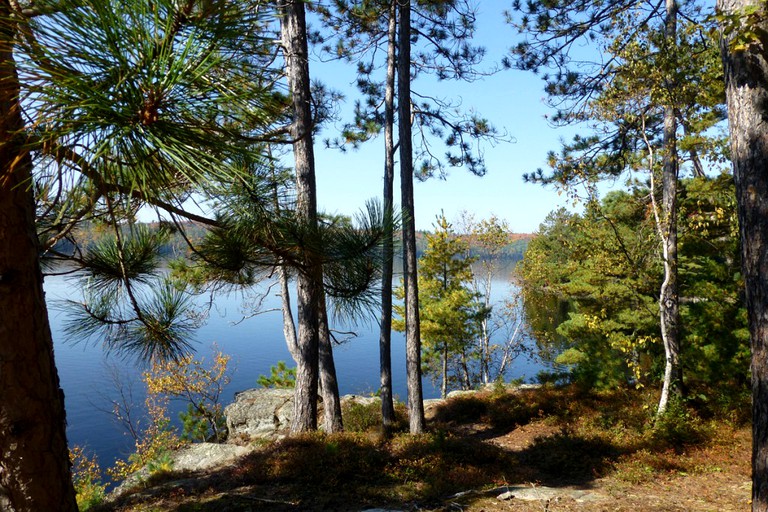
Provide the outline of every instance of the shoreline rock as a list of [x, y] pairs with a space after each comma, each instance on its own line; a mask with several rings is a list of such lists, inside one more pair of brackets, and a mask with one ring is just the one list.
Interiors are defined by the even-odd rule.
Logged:
[[224, 408], [228, 433], [228, 440], [244, 438], [278, 439], [285, 436], [289, 428], [293, 410], [293, 389], [255, 388], [236, 393], [233, 402]]
[[[293, 399], [294, 393], [292, 389], [269, 388], [254, 388], [236, 393], [233, 402], [224, 408], [228, 433], [227, 442], [236, 442], [256, 439], [275, 440], [285, 437], [288, 433], [293, 412]], [[381, 401], [378, 396], [344, 395], [341, 399], [342, 406], [353, 404], [367, 406]], [[473, 395], [479, 392], [487, 392], [496, 388], [497, 384], [491, 384], [478, 390], [454, 390], [448, 394], [447, 399]], [[537, 389], [541, 385], [533, 384], [511, 385], [506, 383], [504, 387], [507, 391]], [[442, 398], [424, 400], [425, 408], [430, 409], [444, 402]], [[322, 415], [322, 403], [318, 407]]]
[[[239, 458], [251, 452], [251, 448], [230, 444], [208, 443], [193, 443], [171, 453], [169, 464], [173, 472], [199, 472], [226, 466], [231, 464]], [[114, 500], [148, 479], [152, 475], [148, 465], [130, 476], [109, 493], [109, 500]]]

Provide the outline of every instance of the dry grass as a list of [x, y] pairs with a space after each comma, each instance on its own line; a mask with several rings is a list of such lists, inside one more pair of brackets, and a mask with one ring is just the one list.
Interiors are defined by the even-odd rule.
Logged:
[[[741, 415], [711, 415], [679, 407], [658, 428], [652, 428], [653, 394], [627, 390], [604, 393], [583, 392], [573, 387], [509, 392], [480, 393], [451, 400], [429, 410], [429, 432], [418, 437], [399, 432], [385, 438], [367, 415], [376, 415], [377, 409], [355, 411], [355, 423], [366, 431], [331, 435], [315, 434], [296, 437], [260, 447], [234, 466], [177, 481], [171, 476], [166, 484], [129, 496], [101, 510], [123, 511], [360, 510], [377, 507], [405, 510], [636, 510], [742, 510], [748, 508], [750, 443], [748, 426], [731, 420]], [[558, 497], [536, 501], [497, 501], [498, 491], [484, 492], [507, 485], [555, 487]], [[569, 490], [576, 488], [586, 490], [597, 499], [586, 502], [577, 501]]]

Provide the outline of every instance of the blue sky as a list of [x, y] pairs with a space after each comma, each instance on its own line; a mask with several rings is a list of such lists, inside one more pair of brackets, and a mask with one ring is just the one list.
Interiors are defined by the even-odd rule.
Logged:
[[[529, 72], [506, 70], [472, 83], [443, 82], [417, 83], [414, 87], [428, 86], [430, 93], [460, 99], [464, 109], [473, 109], [511, 137], [515, 142], [484, 146], [488, 173], [483, 177], [476, 177], [463, 168], [450, 169], [446, 180], [433, 179], [415, 184], [416, 222], [417, 229], [431, 229], [436, 216], [443, 210], [450, 221], [455, 221], [462, 210], [472, 212], [478, 220], [494, 214], [507, 221], [514, 232], [534, 232], [549, 212], [561, 206], [567, 206], [565, 195], [560, 196], [555, 189], [524, 183], [521, 175], [544, 166], [548, 150], [559, 150], [561, 138], [569, 138], [575, 132], [571, 129], [556, 129], [550, 126], [545, 117], [554, 113], [544, 102], [543, 80]], [[360, 149], [342, 153], [337, 150], [323, 148], [322, 139], [332, 135], [340, 123], [328, 126], [316, 142], [316, 158], [319, 208], [326, 212], [351, 215], [363, 207], [366, 200], [381, 195], [383, 167], [383, 136], [369, 142]], [[498, 62], [515, 42], [515, 31], [503, 22], [502, 10], [508, 2], [486, 1], [479, 4], [477, 42], [487, 48], [485, 63], [488, 67]], [[356, 96], [352, 67], [340, 63], [315, 61], [310, 63], [310, 72], [328, 85], [343, 92], [347, 97], [345, 105], [340, 106], [341, 115], [348, 114]], [[395, 202], [399, 203], [399, 182], [396, 182]]]

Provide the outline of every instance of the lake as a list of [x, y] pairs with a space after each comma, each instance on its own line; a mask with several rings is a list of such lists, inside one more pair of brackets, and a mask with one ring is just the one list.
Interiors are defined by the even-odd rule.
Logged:
[[[107, 354], [98, 345], [65, 341], [62, 330], [65, 317], [57, 303], [66, 298], [80, 300], [80, 293], [76, 281], [60, 276], [50, 276], [44, 281], [54, 342], [56, 362], [65, 397], [68, 425], [67, 432], [70, 445], [85, 446], [89, 452], [96, 454], [103, 468], [111, 466], [118, 457], [123, 458], [133, 451], [133, 441], [111, 412], [114, 402], [123, 400], [113, 374], [119, 373], [124, 395], [131, 395], [139, 413], [145, 396], [140, 378], [142, 368], [134, 361]], [[231, 356], [235, 371], [223, 397], [223, 404], [231, 402], [236, 392], [255, 387], [259, 375], [268, 375], [272, 365], [281, 360], [294, 366], [282, 335], [282, 318], [279, 311], [269, 311], [280, 307], [280, 299], [274, 292], [267, 295], [262, 307], [265, 312], [244, 318], [243, 305], [249, 301], [249, 295], [240, 291], [216, 295], [208, 320], [197, 332], [195, 339], [198, 357], [202, 356], [209, 362], [214, 342], [222, 352]], [[378, 324], [372, 316], [370, 322], [355, 326], [333, 326], [340, 331], [355, 331], [357, 336], [335, 347], [334, 354], [341, 394], [369, 394], [377, 391], [379, 382]], [[392, 348], [393, 388], [395, 395], [404, 401], [406, 396], [404, 334], [393, 332]], [[541, 363], [524, 355], [515, 360], [506, 375], [506, 380], [522, 378], [530, 382], [542, 367]], [[424, 398], [437, 398], [440, 391], [428, 378], [424, 378]], [[500, 281], [494, 284], [494, 300], [500, 300], [510, 289], [508, 283]], [[183, 405], [175, 408], [171, 414], [175, 420]], [[207, 301], [207, 296], [198, 299], [201, 305]], [[264, 293], [265, 285], [255, 289]]]

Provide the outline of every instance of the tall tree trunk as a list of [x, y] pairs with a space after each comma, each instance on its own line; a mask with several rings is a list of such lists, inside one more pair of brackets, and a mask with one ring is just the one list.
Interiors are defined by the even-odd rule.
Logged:
[[[661, 233], [664, 257], [664, 279], [660, 291], [660, 323], [665, 352], [665, 368], [663, 386], [657, 414], [662, 415], [667, 409], [670, 394], [681, 394], [682, 386], [682, 370], [680, 362], [679, 314], [678, 287], [677, 211], [678, 160], [676, 138], [677, 124], [674, 105], [666, 105], [664, 113], [663, 139], [664, 153], [662, 181], [662, 226]], [[677, 28], [677, 5], [675, 0], [666, 0], [665, 35], [669, 51], [674, 52], [677, 45], [676, 38]]]
[[414, 434], [423, 433], [425, 428], [421, 374], [421, 348], [418, 291], [413, 181], [414, 177], [413, 164], [410, 90], [410, 0], [400, 4], [398, 44], [399, 49], [398, 62], [398, 115], [401, 193], [401, 204], [403, 220], [403, 263], [405, 298], [406, 356], [406, 364], [409, 420], [410, 432]]
[[392, 314], [392, 290], [394, 247], [393, 221], [394, 215], [394, 168], [395, 164], [394, 131], [394, 107], [396, 54], [397, 0], [391, 0], [389, 11], [387, 65], [387, 71], [385, 89], [385, 123], [384, 128], [385, 150], [385, 165], [383, 195], [383, 201], [385, 217], [385, 230], [383, 248], [380, 330], [380, 392], [382, 407], [382, 425], [385, 432], [389, 432], [394, 424], [395, 417], [392, 384], [391, 350]]
[[277, 271], [280, 284], [281, 294], [281, 306], [283, 322], [283, 329], [284, 335], [288, 349], [294, 361], [298, 364], [299, 355], [296, 329], [291, 306], [288, 274], [286, 268], [281, 265]]
[[19, 102], [19, 84], [12, 51], [14, 32], [10, 19], [10, 4], [5, 0], [0, 3], [0, 510], [12, 512], [62, 511], [78, 511], [71, 477], [65, 428], [64, 399], [54, 361], [52, 340], [44, 297], [42, 276], [39, 265], [38, 244], [35, 227], [35, 209], [32, 185], [32, 163], [30, 155], [24, 147], [21, 132], [23, 125]]
[[[768, 126], [765, 121], [768, 116], [768, 62], [765, 42], [754, 41], [748, 48], [731, 51], [729, 42], [735, 34], [727, 32], [722, 42], [730, 136], [730, 144], [737, 198], [742, 245], [742, 258], [752, 355], [751, 371], [752, 381], [752, 417], [753, 439], [752, 462], [752, 511], [768, 512], [768, 313], [768, 207]], [[718, 9], [724, 14], [736, 14], [749, 5], [762, 8], [763, 20], [760, 27], [763, 31], [768, 30], [765, 3], [760, 0], [717, 0]]]
[[320, 319], [319, 364], [321, 389], [323, 400], [323, 408], [324, 430], [329, 433], [343, 431], [343, 425], [339, 391], [332, 348], [331, 337], [325, 300], [323, 298]]
[[[277, 270], [278, 278], [280, 286], [281, 308], [283, 323], [283, 331], [287, 346], [294, 362], [298, 362], [298, 346], [296, 328], [291, 307], [288, 272], [284, 260], [280, 259]], [[280, 211], [281, 207], [279, 199], [276, 172], [273, 166], [272, 171], [272, 177], [275, 182], [273, 189], [273, 204], [276, 212]], [[272, 157], [272, 148], [268, 144], [267, 149], [270, 160]]]
[[444, 342], [441, 352], [441, 398], [445, 399], [447, 395], [448, 371], [448, 344]]
[[463, 376], [463, 390], [470, 390], [472, 386], [470, 374], [469, 370], [469, 366], [468, 357], [465, 350], [462, 350], [461, 355], [461, 364]]
[[[481, 322], [481, 378], [484, 385], [488, 385], [490, 381], [490, 344], [489, 321], [489, 315], [485, 314]], [[487, 269], [485, 278], [484, 305], [486, 311], [491, 311], [491, 293], [493, 269], [489, 264]]]
[[[317, 207], [312, 132], [312, 119], [306, 24], [304, 4], [303, 0], [281, 0], [279, 4], [283, 50], [289, 89], [292, 99], [293, 124], [291, 130], [294, 141], [293, 147], [296, 179], [297, 217], [311, 229], [317, 229]], [[320, 333], [320, 304], [323, 299], [322, 288], [322, 269], [314, 250], [308, 248], [304, 252], [302, 266], [297, 276], [298, 328], [297, 365], [294, 408], [291, 430], [295, 433], [317, 429], [318, 365], [318, 348]]]

